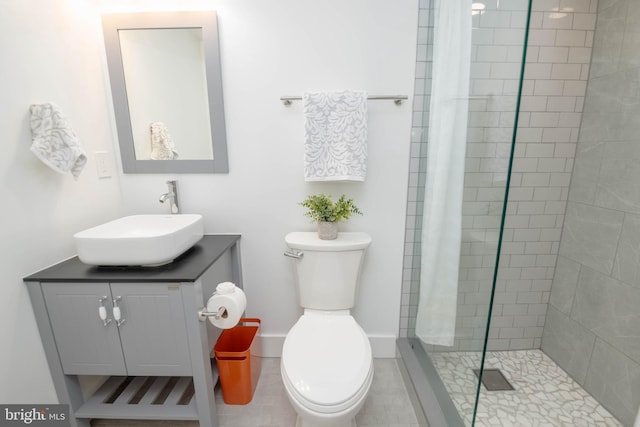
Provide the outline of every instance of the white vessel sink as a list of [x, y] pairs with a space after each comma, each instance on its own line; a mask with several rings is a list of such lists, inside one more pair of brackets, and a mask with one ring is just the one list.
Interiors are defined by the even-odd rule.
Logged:
[[169, 263], [190, 248], [203, 237], [204, 229], [202, 216], [197, 214], [180, 214], [178, 215], [136, 215], [120, 218], [74, 234], [79, 260], [87, 264], [100, 265], [154, 266]]

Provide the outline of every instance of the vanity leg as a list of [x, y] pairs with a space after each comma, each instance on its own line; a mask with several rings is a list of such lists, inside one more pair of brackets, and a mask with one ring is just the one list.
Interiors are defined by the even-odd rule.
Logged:
[[28, 282], [27, 285], [34, 313], [45, 352], [56, 392], [59, 402], [65, 404], [69, 404], [69, 419], [71, 427], [90, 427], [90, 420], [75, 418], [75, 411], [84, 403], [79, 382], [77, 376], [65, 375], [59, 358], [52, 329], [49, 320], [42, 290], [39, 282]]
[[230, 252], [232, 259], [232, 267], [233, 281], [239, 288], [243, 288], [242, 268], [241, 261], [240, 252], [241, 254], [240, 247], [240, 240], [237, 240], [235, 244], [230, 248]]
[[214, 385], [211, 367], [210, 352], [205, 324], [198, 319], [198, 311], [202, 305], [202, 285], [199, 281], [195, 283], [181, 284], [181, 289], [186, 321], [189, 350], [191, 359], [193, 382], [200, 427], [218, 427], [218, 423], [215, 404]]

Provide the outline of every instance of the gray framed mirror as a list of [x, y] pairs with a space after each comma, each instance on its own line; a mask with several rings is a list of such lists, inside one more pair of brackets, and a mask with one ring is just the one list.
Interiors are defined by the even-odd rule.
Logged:
[[228, 163], [217, 22], [216, 13], [212, 11], [184, 12], [106, 14], [102, 16], [102, 22], [117, 130], [124, 173], [228, 173]]

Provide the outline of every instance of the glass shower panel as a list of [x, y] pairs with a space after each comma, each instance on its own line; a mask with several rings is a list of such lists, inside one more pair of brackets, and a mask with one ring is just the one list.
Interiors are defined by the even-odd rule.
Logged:
[[[437, 375], [436, 393], [440, 390], [443, 400], [450, 399], [454, 405], [445, 405], [456, 410], [464, 425], [473, 425], [479, 387], [478, 376], [487, 342], [498, 342], [509, 334], [509, 326], [501, 323], [503, 304], [498, 300], [493, 309], [493, 321], [490, 331], [488, 326], [499, 245], [506, 203], [505, 196], [509, 178], [509, 168], [513, 154], [512, 144], [522, 83], [523, 59], [529, 12], [529, 0], [483, 0], [474, 2], [469, 12], [472, 16], [471, 69], [463, 202], [462, 211], [462, 226], [455, 334], [453, 346], [440, 346], [421, 343], [428, 360]], [[420, 172], [417, 179], [416, 226], [413, 238], [413, 259], [411, 297], [407, 335], [414, 338], [420, 284], [421, 220], [423, 209], [427, 158], [430, 91], [431, 81], [435, 0], [421, 1], [421, 27], [419, 32], [418, 59], [425, 59], [425, 67], [417, 67], [417, 71], [423, 73], [423, 91], [422, 107], [414, 119], [414, 136], [420, 140]], [[505, 282], [496, 282], [497, 287], [506, 286]]]

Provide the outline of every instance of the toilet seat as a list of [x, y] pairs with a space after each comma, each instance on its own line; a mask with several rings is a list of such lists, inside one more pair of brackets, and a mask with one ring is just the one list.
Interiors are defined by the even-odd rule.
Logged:
[[339, 412], [350, 408], [367, 394], [373, 375], [373, 368], [371, 348], [367, 336], [348, 311], [328, 312], [318, 312], [307, 309], [304, 314], [290, 330], [285, 340], [281, 363], [284, 383], [293, 398], [301, 405], [313, 411], [327, 414]]

